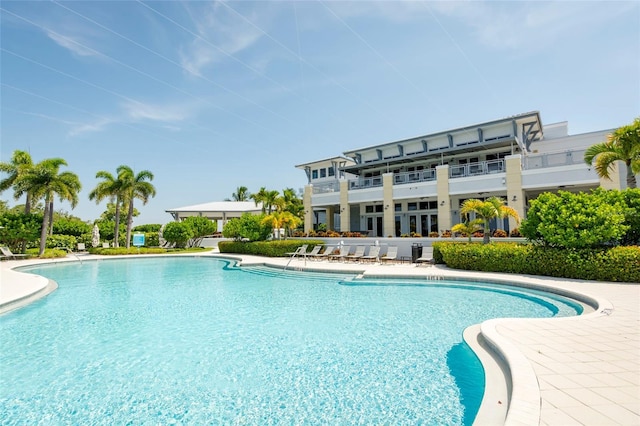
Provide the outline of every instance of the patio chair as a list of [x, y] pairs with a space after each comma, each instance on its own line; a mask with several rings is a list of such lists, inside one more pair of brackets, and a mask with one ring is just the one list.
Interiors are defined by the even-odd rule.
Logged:
[[329, 256], [329, 260], [336, 260], [345, 259], [349, 254], [350, 250], [350, 246], [348, 245], [343, 245], [340, 249], [339, 253], [337, 254], [330, 254]]
[[80, 252], [84, 252], [88, 251], [86, 249], [85, 243], [77, 243], [77, 251]]
[[308, 253], [304, 253], [304, 255], [311, 258], [315, 258], [319, 253], [322, 247], [322, 245], [317, 245], [313, 247], [313, 249]]
[[416, 263], [418, 266], [422, 263], [426, 263], [430, 266], [435, 263], [434, 262], [433, 254], [433, 250], [433, 247], [423, 248], [422, 256], [416, 259]]
[[345, 257], [345, 261], [353, 260], [354, 261], [359, 261], [364, 255], [364, 254], [366, 250], [366, 246], [362, 245], [358, 245], [353, 254], [349, 254]]
[[331, 245], [327, 246], [326, 245], [324, 249], [322, 252], [315, 255], [311, 257], [312, 259], [319, 260], [328, 259], [331, 254], [332, 254], [336, 247]]
[[108, 242], [103, 242], [102, 244], [102, 248], [110, 248], [110, 243]]
[[360, 260], [363, 261], [369, 261], [376, 262], [379, 260], [380, 246], [374, 246], [370, 247], [369, 252], [368, 254], [361, 257]]
[[9, 248], [5, 246], [6, 247], [0, 247], [0, 250], [2, 254], [1, 258], [16, 259], [23, 259], [29, 256], [26, 254], [13, 254]]
[[390, 246], [388, 249], [386, 254], [380, 257], [380, 261], [383, 262], [391, 261], [395, 261], [397, 258], [398, 247], [396, 246]]
[[293, 252], [284, 253], [288, 256], [292, 258], [296, 256], [298, 256], [306, 254], [306, 249], [307, 251], [308, 245], [306, 244], [304, 244], [300, 246]]

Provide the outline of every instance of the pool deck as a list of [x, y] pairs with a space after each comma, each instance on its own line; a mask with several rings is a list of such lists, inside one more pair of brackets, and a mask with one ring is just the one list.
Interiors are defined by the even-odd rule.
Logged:
[[[481, 342], [493, 349], [508, 368], [506, 373], [511, 379], [511, 397], [507, 401], [491, 388], [505, 387], [503, 378], [488, 373], [486, 395], [475, 424], [542, 425], [640, 425], [640, 284], [624, 284], [508, 274], [498, 274], [452, 270], [442, 266], [418, 266], [409, 263], [379, 264], [347, 263], [294, 259], [288, 264], [288, 269], [351, 272], [367, 277], [457, 278], [498, 282], [516, 282], [527, 287], [539, 288], [574, 296], [591, 306], [579, 317], [540, 319], [497, 319], [486, 321], [474, 329], [481, 331]], [[55, 284], [39, 276], [12, 271], [13, 267], [52, 262], [36, 260], [0, 261], [0, 313], [14, 309], [46, 295], [55, 289]], [[241, 265], [258, 264], [283, 268], [290, 259], [249, 256], [224, 256], [238, 259]], [[103, 256], [83, 255], [82, 260], [101, 259]], [[55, 262], [78, 261], [71, 256]], [[211, 251], [201, 256], [218, 256]]]

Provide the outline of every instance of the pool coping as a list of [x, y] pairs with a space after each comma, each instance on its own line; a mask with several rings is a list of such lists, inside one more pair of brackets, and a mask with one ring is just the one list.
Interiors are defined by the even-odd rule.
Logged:
[[[625, 383], [624, 372], [618, 372], [623, 386], [603, 386], [602, 391], [614, 395], [621, 388], [630, 396], [622, 404], [612, 397], [595, 407], [587, 401], [595, 398], [588, 387], [573, 383], [568, 388], [557, 385], [551, 389], [548, 380], [562, 380], [563, 373], [544, 375], [538, 373], [547, 361], [540, 362], [531, 350], [532, 343], [522, 342], [524, 336], [519, 329], [534, 329], [537, 333], [549, 330], [569, 332], [586, 321], [593, 322], [618, 315], [618, 321], [640, 323], [637, 311], [617, 310], [610, 298], [589, 290], [596, 287], [601, 291], [609, 288], [619, 293], [614, 300], [617, 304], [625, 303], [625, 298], [639, 298], [640, 285], [633, 283], [608, 283], [578, 280], [558, 279], [549, 277], [501, 274], [455, 270], [440, 266], [386, 265], [347, 263], [294, 259], [289, 266], [292, 270], [355, 273], [366, 278], [431, 277], [460, 278], [467, 281], [480, 280], [548, 291], [572, 297], [593, 307], [593, 311], [576, 317], [541, 319], [492, 319], [479, 324], [475, 331], [465, 332], [468, 344], [478, 338], [488, 347], [477, 346], [473, 349], [482, 358], [478, 351], [488, 351], [506, 373], [510, 395], [507, 403], [490, 396], [484, 398], [474, 424], [496, 424], [502, 414], [496, 416], [496, 410], [503, 409], [504, 425], [553, 424], [554, 418], [584, 424], [576, 410], [596, 411], [594, 419], [608, 419], [609, 423], [640, 424], [640, 351], [640, 330], [626, 329], [627, 336], [623, 336], [631, 349], [624, 352], [628, 362], [635, 365], [625, 367], [632, 373]], [[24, 305], [45, 296], [55, 289], [55, 284], [43, 278], [36, 280], [34, 275], [12, 270], [17, 267], [79, 260], [69, 257], [64, 259], [3, 261], [1, 269], [0, 294], [0, 314]], [[283, 269], [290, 259], [239, 255], [224, 255], [208, 252], [162, 255], [157, 256], [217, 257], [229, 260], [240, 266], [262, 265]], [[8, 286], [17, 286], [28, 281], [38, 281], [37, 287], [18, 297], [12, 292], [13, 300], [6, 300]], [[604, 359], [592, 367], [605, 371], [620, 369], [621, 361], [617, 364]], [[128, 258], [133, 256], [102, 256], [86, 255], [85, 260]], [[582, 339], [592, 345], [598, 345], [587, 335]], [[494, 378], [487, 378], [487, 388], [493, 387]], [[583, 402], [575, 395], [589, 393]], [[558, 392], [564, 392], [564, 399], [558, 396]], [[544, 346], [546, 356], [550, 347]], [[556, 337], [549, 331], [549, 339]], [[566, 394], [574, 396], [570, 401]], [[633, 350], [638, 358], [633, 359]], [[494, 394], [485, 391], [485, 396]], [[31, 275], [28, 279], [21, 275]], [[557, 355], [562, 355], [562, 347]]]

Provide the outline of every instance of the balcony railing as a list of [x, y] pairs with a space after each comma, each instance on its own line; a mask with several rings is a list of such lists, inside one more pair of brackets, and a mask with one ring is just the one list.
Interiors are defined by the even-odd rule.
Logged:
[[313, 187], [313, 194], [317, 194], [330, 193], [339, 192], [340, 188], [339, 187], [339, 183], [340, 182], [336, 181], [335, 182], [331, 182], [318, 184], [314, 184]]
[[431, 181], [436, 180], [436, 169], [428, 169], [424, 170], [409, 172], [398, 173], [394, 174], [394, 184], [398, 185], [411, 183]]
[[556, 153], [538, 154], [529, 155], [523, 158], [523, 169], [529, 170], [539, 168], [556, 167], [575, 164], [584, 164], [584, 154], [586, 150], [582, 149], [583, 150], [576, 150], [560, 152]]
[[500, 173], [505, 171], [505, 163], [503, 159], [498, 159], [459, 165], [449, 165], [449, 178], [455, 178], [483, 175], [487, 174]]
[[349, 190], [354, 189], [361, 189], [365, 188], [378, 187], [382, 186], [382, 176], [374, 176], [376, 177], [361, 178], [350, 180], [348, 182], [348, 186]]

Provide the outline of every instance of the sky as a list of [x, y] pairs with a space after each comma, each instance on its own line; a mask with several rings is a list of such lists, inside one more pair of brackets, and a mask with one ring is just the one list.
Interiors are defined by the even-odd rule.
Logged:
[[[115, 174], [119, 164], [153, 172], [157, 195], [145, 205], [135, 202], [140, 213], [133, 225], [171, 222], [167, 209], [231, 198], [237, 187], [246, 186], [252, 194], [262, 188], [281, 191], [286, 188], [301, 190], [308, 183], [305, 173], [294, 166], [340, 155], [346, 151], [539, 110], [543, 125], [568, 120], [570, 135], [620, 127], [640, 115], [640, 2], [584, 1], [539, 2], [307, 1], [1, 1], [0, 161], [9, 161], [14, 150], [27, 150], [35, 162], [54, 157], [64, 158], [83, 185], [76, 209], [56, 200], [56, 207], [91, 222], [106, 209], [106, 200], [98, 205], [87, 196], [97, 184], [96, 172], [103, 170]], [[10, 189], [0, 196], [12, 206], [17, 204]]]

